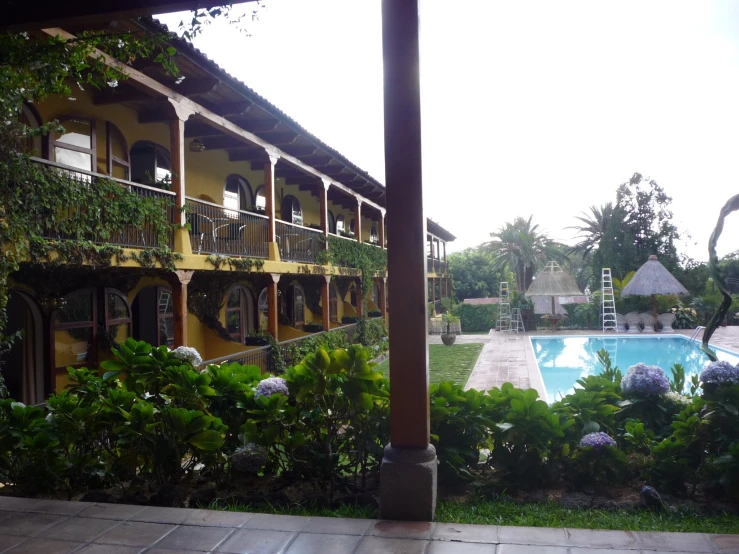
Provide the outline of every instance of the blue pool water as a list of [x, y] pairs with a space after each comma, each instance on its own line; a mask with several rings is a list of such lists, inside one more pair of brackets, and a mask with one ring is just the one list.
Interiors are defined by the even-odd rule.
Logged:
[[[573, 391], [575, 383], [579, 378], [600, 373], [602, 368], [597, 358], [597, 351], [604, 348], [609, 352], [612, 362], [625, 374], [629, 367], [640, 362], [661, 367], [670, 376], [670, 369], [674, 363], [680, 363], [684, 366], [688, 381], [691, 374], [700, 372], [708, 361], [707, 356], [699, 350], [699, 343], [679, 335], [667, 336], [637, 337], [589, 337], [583, 336], [555, 337], [531, 337], [533, 348], [540, 371], [542, 375], [548, 398], [548, 402], [552, 402]], [[722, 349], [715, 349], [720, 360], [726, 360], [734, 364], [739, 363], [739, 355]]]

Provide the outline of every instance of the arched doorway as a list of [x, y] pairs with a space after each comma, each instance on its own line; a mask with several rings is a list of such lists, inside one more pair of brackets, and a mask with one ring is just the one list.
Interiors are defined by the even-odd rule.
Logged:
[[174, 325], [172, 295], [171, 288], [166, 286], [150, 286], [141, 290], [137, 295], [132, 304], [133, 324], [133, 336], [138, 340], [142, 340], [156, 346], [166, 345], [171, 348], [174, 344]]
[[43, 347], [43, 328], [40, 310], [29, 296], [19, 291], [11, 291], [7, 306], [8, 321], [7, 330], [8, 335], [20, 331], [23, 335], [16, 340], [4, 359], [3, 369], [2, 373], [11, 398], [16, 399], [28, 405], [42, 403], [45, 395]]

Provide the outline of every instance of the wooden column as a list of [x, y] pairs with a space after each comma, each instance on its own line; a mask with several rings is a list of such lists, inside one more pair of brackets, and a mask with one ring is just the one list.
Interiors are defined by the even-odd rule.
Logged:
[[378, 226], [378, 238], [380, 246], [384, 249], [386, 248], [385, 243], [385, 213], [381, 210], [380, 214]]
[[268, 332], [277, 340], [279, 340], [279, 317], [278, 294], [278, 283], [280, 279], [280, 274], [268, 274], [269, 278], [267, 287], [268, 305]]
[[173, 315], [174, 331], [174, 347], [188, 346], [188, 329], [187, 287], [192, 278], [194, 271], [178, 270], [167, 275], [167, 280], [172, 288]]
[[362, 202], [359, 198], [355, 197], [354, 220], [355, 218], [355, 238], [358, 242], [362, 242], [362, 235], [361, 212], [361, 206]]
[[443, 258], [445, 263], [447, 262], [446, 245], [446, 241], [445, 241], [441, 244], [443, 244], [443, 250], [444, 256]]
[[362, 286], [360, 279], [356, 279], [355, 283], [356, 299], [356, 306], [355, 306], [358, 316], [361, 317], [364, 315], [364, 302]]
[[183, 225], [185, 216], [183, 211], [186, 201], [185, 172], [185, 140], [184, 133], [185, 123], [192, 112], [176, 102], [171, 101], [172, 109], [174, 113], [174, 118], [170, 120], [170, 150], [171, 156], [172, 190], [176, 193], [174, 220], [177, 225]]
[[434, 278], [429, 278], [429, 280], [431, 287], [431, 297], [430, 302], [432, 303], [434, 307], [434, 311], [435, 311], [436, 291], [436, 285], [435, 283], [436, 279]]
[[386, 320], [387, 314], [387, 293], [386, 295], [387, 279], [385, 278], [379, 278], [378, 280], [380, 296], [379, 294], [379, 305], [378, 307], [381, 313], [382, 318]]
[[319, 198], [320, 222], [321, 229], [325, 237], [327, 237], [329, 232], [328, 207], [328, 201], [327, 194], [330, 182], [326, 180], [323, 180]]
[[275, 211], [275, 166], [279, 158], [273, 153], [267, 150], [264, 165], [264, 183], [266, 206], [266, 214], [269, 219], [268, 228], [268, 240], [271, 244], [276, 242]]
[[331, 327], [330, 326], [330, 286], [331, 276], [325, 275], [323, 277], [324, 280], [321, 284], [322, 321], [323, 331], [329, 331]]

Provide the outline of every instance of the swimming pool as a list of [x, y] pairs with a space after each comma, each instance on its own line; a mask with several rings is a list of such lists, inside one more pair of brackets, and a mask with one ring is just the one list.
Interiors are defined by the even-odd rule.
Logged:
[[[691, 374], [700, 372], [708, 361], [707, 356], [699, 350], [699, 344], [681, 335], [670, 336], [630, 337], [591, 336], [530, 337], [539, 370], [542, 376], [549, 403], [573, 391], [576, 380], [583, 377], [600, 373], [602, 369], [597, 357], [597, 351], [604, 348], [609, 352], [612, 362], [625, 374], [629, 367], [640, 362], [661, 367], [670, 376], [670, 369], [674, 363], [681, 363], [684, 367], [688, 381]], [[719, 348], [714, 348], [720, 360], [726, 360], [734, 364], [739, 363], [739, 355]]]

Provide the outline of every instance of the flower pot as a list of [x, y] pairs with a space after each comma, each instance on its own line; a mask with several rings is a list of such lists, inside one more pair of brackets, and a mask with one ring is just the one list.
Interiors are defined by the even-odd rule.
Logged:
[[454, 344], [456, 339], [456, 335], [454, 334], [442, 334], [441, 337], [443, 344], [448, 346]]

